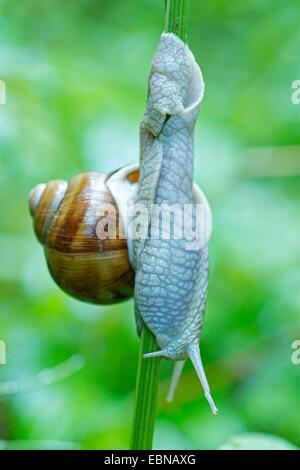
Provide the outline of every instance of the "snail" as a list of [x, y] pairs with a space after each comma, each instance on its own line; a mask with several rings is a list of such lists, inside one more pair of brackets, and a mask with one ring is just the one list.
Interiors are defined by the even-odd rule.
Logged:
[[[173, 33], [163, 33], [150, 70], [148, 98], [140, 129], [140, 165], [130, 165], [107, 175], [94, 172], [83, 173], [73, 177], [69, 182], [58, 180], [38, 185], [31, 191], [29, 199], [30, 211], [34, 221], [34, 229], [38, 239], [43, 244], [50, 273], [58, 285], [66, 292], [77, 299], [98, 304], [110, 304], [134, 297], [137, 326], [139, 334], [144, 322], [155, 336], [160, 350], [144, 355], [144, 357], [163, 356], [168, 359], [176, 361], [169, 397], [172, 397], [185, 360], [190, 356], [214, 415], [218, 412], [211, 395], [200, 357], [199, 342], [207, 297], [209, 260], [208, 245], [212, 228], [212, 219], [209, 204], [203, 192], [193, 181], [193, 133], [204, 91], [204, 84], [201, 72], [189, 48]], [[162, 211], [152, 212], [153, 207], [164, 205], [190, 207], [190, 228], [197, 226], [198, 205], [203, 209], [202, 231], [204, 236], [200, 245], [195, 237], [186, 236], [165, 238], [159, 228], [159, 237], [151, 237], [153, 226], [160, 227], [163, 220]], [[106, 228], [112, 222], [116, 229], [113, 237], [99, 235], [98, 227]], [[140, 207], [144, 207], [149, 217], [139, 224]], [[170, 223], [174, 232], [177, 228], [178, 220], [174, 217]]]

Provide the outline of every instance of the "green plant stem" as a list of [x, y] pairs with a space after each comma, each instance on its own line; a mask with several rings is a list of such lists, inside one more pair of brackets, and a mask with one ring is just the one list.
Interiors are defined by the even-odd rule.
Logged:
[[166, 15], [165, 28], [165, 32], [173, 32], [185, 42], [186, 42], [186, 28], [187, 20], [188, 0], [166, 0]]
[[135, 405], [130, 450], [151, 450], [153, 439], [158, 389], [160, 366], [160, 357], [143, 359], [143, 354], [157, 350], [156, 342], [153, 335], [146, 326], [143, 326], [141, 337], [138, 365], [135, 396]]
[[[155, 338], [148, 328], [144, 325], [142, 331], [140, 345], [136, 383], [134, 415], [130, 447], [131, 450], [151, 450], [152, 448], [156, 410], [160, 367], [160, 357], [148, 358], [143, 358], [144, 354], [158, 350], [156, 343]], [[186, 33], [187, 11], [188, 0], [166, 0], [166, 11], [165, 32], [173, 32], [186, 42]]]

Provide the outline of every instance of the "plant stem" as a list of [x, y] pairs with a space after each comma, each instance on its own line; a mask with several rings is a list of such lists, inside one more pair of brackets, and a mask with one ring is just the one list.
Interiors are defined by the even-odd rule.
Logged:
[[151, 450], [153, 439], [158, 389], [160, 366], [160, 357], [143, 359], [143, 354], [157, 350], [155, 338], [145, 325], [142, 328], [139, 356], [135, 396], [135, 406], [133, 424], [133, 429], [130, 448], [132, 450]]
[[188, 0], [166, 0], [166, 13], [165, 28], [165, 32], [172, 32], [179, 36], [186, 43], [186, 30], [187, 18]]
[[[158, 357], [144, 359], [143, 355], [147, 353], [156, 351], [158, 349], [156, 344], [155, 337], [144, 324], [141, 335], [135, 395], [135, 402], [133, 424], [130, 447], [131, 450], [151, 450], [152, 448], [156, 411], [160, 366], [160, 358]], [[165, 32], [173, 32], [186, 43], [186, 29], [188, 0], [166, 0], [166, 11]]]

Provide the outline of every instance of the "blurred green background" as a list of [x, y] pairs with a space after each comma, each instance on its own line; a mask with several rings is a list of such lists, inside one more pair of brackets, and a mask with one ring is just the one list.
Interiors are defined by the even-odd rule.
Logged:
[[[60, 291], [48, 274], [42, 250], [33, 233], [27, 203], [28, 193], [35, 184], [53, 179], [68, 179], [76, 173], [88, 170], [107, 172], [139, 159], [138, 130], [146, 99], [149, 66], [164, 24], [164, 0], [78, 0], [71, 2], [36, 0], [0, 0], [0, 79], [6, 82], [6, 105], [0, 105], [0, 183], [1, 211], [0, 228], [0, 337], [7, 345], [7, 365], [0, 365], [0, 448], [46, 448], [127, 449], [129, 441], [139, 342], [135, 330], [132, 301], [110, 307], [95, 307], [75, 301]], [[299, 367], [291, 363], [292, 342], [300, 337], [298, 316], [299, 306], [299, 105], [292, 103], [292, 82], [300, 78], [298, 55], [299, 2], [294, 0], [190, 1], [188, 40], [204, 75], [206, 91], [195, 134], [195, 179], [206, 193], [213, 209], [214, 228], [211, 244], [211, 274], [206, 316], [201, 341], [202, 356], [215, 400], [221, 412], [216, 418], [211, 413], [191, 364], [186, 364], [174, 404], [167, 404], [165, 400], [173, 364], [163, 360], [154, 449], [217, 449], [233, 437], [244, 433], [265, 433], [277, 436], [299, 446]]]

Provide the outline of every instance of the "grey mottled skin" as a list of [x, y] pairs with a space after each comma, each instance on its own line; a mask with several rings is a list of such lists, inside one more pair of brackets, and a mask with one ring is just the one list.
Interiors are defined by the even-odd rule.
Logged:
[[[147, 205], [150, 214], [151, 204], [192, 204], [193, 166], [194, 155], [193, 140], [194, 128], [204, 91], [204, 85], [201, 73], [190, 50], [178, 37], [171, 33], [163, 33], [151, 66], [147, 105], [141, 123], [141, 149], [140, 162], [141, 172], [138, 190], [135, 202]], [[208, 285], [209, 258], [207, 244], [199, 250], [190, 251], [185, 248], [188, 242], [185, 238], [178, 240], [153, 239], [149, 237], [145, 240], [133, 240], [136, 270], [135, 289], [135, 305], [138, 329], [143, 321], [155, 335], [158, 345], [164, 352], [164, 356], [174, 360], [187, 358], [187, 347], [199, 341], [205, 308]], [[149, 235], [151, 229], [149, 222]]]

